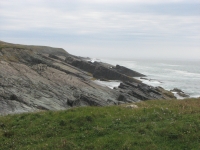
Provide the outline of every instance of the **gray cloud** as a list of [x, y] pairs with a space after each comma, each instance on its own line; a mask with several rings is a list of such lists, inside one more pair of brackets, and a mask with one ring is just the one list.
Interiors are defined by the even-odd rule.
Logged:
[[199, 1], [173, 0], [163, 1], [155, 0], [151, 1], [143, 0], [131, 0], [121, 1], [117, 0], [103, 1], [97, 0], [93, 1], [89, 0], [85, 1], [81, 0], [68, 1], [60, 0], [56, 1], [38, 0], [29, 0], [25, 1], [19, 0], [17, 2], [5, 1], [0, 0], [0, 39], [9, 42], [18, 42], [26, 44], [37, 44], [63, 47], [68, 51], [74, 54], [96, 57], [110, 56], [115, 57], [185, 57], [200, 58], [200, 54], [198, 51], [200, 47], [199, 41], [200, 39], [200, 10], [198, 9], [200, 5]]

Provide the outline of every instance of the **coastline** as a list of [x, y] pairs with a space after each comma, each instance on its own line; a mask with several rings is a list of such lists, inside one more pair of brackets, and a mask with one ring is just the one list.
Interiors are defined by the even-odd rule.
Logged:
[[175, 88], [181, 89], [181, 90], [192, 98], [196, 98], [200, 97], [200, 85], [197, 83], [200, 83], [200, 61], [198, 60], [187, 60], [183, 61], [177, 60], [156, 60], [134, 59], [109, 59], [101, 58], [101, 62], [102, 61], [109, 63], [113, 65], [120, 64], [127, 67], [128, 68], [135, 70], [144, 74], [147, 76], [146, 79], [135, 78], [143, 82], [143, 83], [156, 87], [156, 86], [160, 86], [166, 89], [167, 90], [172, 90]]
[[0, 84], [2, 88], [0, 90], [0, 113], [5, 114], [24, 112], [31, 112], [41, 110], [60, 110], [69, 109], [74, 107], [93, 106], [102, 106], [117, 105], [149, 100], [164, 100], [177, 99], [172, 92], [160, 87], [152, 87], [133, 77], [146, 77], [147, 75], [135, 69], [129, 68], [120, 62], [116, 65], [106, 62], [94, 61], [95, 59], [89, 62], [87, 58], [71, 55], [63, 49], [44, 46], [33, 46], [5, 43], [7, 42], [0, 42]]

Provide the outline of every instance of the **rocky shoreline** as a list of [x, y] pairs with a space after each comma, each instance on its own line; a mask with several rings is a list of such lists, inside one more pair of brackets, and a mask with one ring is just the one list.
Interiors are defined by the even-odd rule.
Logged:
[[[160, 87], [154, 87], [144, 84], [140, 81], [132, 77], [146, 77], [142, 74], [119, 65], [114, 66], [100, 62], [91, 62], [84, 58], [71, 55], [61, 48], [54, 48], [42, 46], [30, 46], [6, 43], [4, 42], [0, 42], [0, 114], [2, 115], [7, 114], [38, 111], [43, 110], [58, 110], [69, 109], [73, 107], [84, 106], [101, 106], [116, 105], [124, 103], [129, 103], [154, 99], [176, 99], [173, 93]], [[98, 79], [103, 81], [116, 80], [121, 81], [120, 86], [113, 89], [99, 85], [93, 81]]]

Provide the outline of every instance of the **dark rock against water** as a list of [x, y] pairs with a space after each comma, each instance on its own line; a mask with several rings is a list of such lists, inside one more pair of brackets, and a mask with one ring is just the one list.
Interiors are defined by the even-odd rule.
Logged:
[[115, 68], [116, 70], [117, 71], [128, 76], [133, 77], [144, 77], [146, 76], [142, 74], [127, 68], [123, 66], [118, 65], [117, 64]]
[[117, 80], [124, 81], [137, 82], [141, 82], [131, 77], [141, 76], [145, 76], [141, 74], [131, 70], [125, 67], [120, 66], [118, 65], [115, 67], [110, 68], [110, 65], [106, 65], [102, 63], [95, 62], [95, 63], [90, 62], [80, 59], [75, 58], [72, 56], [68, 56], [70, 57], [66, 57], [65, 62], [66, 62], [78, 68], [87, 72], [91, 73], [95, 78], [105, 80]]
[[169, 91], [174, 92], [176, 93], [180, 96], [184, 98], [188, 98], [190, 96], [188, 95], [181, 90], [182, 89], [174, 88], [174, 89]]

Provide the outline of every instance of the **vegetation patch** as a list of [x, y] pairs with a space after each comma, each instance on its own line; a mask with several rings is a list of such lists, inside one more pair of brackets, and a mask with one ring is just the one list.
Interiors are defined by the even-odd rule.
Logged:
[[54, 111], [44, 111], [37, 113], [27, 113], [14, 115], [0, 116], [0, 149], [18, 149], [22, 150], [33, 149], [80, 149], [95, 149], [99, 150], [106, 149], [112, 150], [120, 149], [118, 150], [139, 149], [163, 149], [167, 150], [176, 149], [200, 149], [200, 99], [188, 99], [186, 100], [165, 100], [147, 101], [138, 103], [134, 103], [139, 107], [136, 109], [127, 108], [122, 105], [118, 106], [100, 107], [88, 107], [74, 108], [69, 110], [53, 112]]

